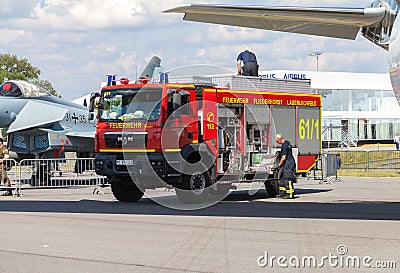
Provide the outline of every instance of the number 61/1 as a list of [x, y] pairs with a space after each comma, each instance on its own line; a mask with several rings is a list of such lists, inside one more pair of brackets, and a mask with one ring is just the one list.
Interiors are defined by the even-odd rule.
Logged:
[[311, 119], [304, 120], [306, 119], [300, 119], [299, 126], [299, 136], [301, 140], [305, 140], [305, 139], [309, 140], [313, 140], [315, 134], [316, 137], [314, 138], [319, 139], [319, 129], [320, 131], [319, 124], [319, 119]]

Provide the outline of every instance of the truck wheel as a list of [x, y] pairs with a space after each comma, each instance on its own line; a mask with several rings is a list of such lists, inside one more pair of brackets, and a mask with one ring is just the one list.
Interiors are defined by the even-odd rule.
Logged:
[[121, 182], [118, 178], [111, 178], [110, 180], [112, 192], [114, 196], [118, 201], [125, 202], [136, 202], [141, 199], [144, 193], [133, 183], [133, 181], [129, 184]]
[[183, 175], [182, 180], [183, 184], [181, 188], [176, 188], [176, 192], [177, 196], [182, 202], [190, 204], [197, 204], [206, 201], [208, 194], [208, 190], [207, 188], [210, 184], [210, 178], [208, 172], [201, 173], [197, 171], [190, 175]]
[[264, 182], [267, 193], [272, 197], [276, 197], [277, 196], [279, 187], [278, 182], [277, 180], [268, 180]]

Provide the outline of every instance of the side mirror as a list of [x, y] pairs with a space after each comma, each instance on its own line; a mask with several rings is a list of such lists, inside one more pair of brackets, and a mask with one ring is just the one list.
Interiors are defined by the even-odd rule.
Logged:
[[173, 96], [173, 109], [174, 111], [181, 107], [182, 101], [182, 95], [179, 93], [174, 93]]
[[92, 93], [90, 97], [89, 110], [90, 113], [94, 112], [95, 106], [95, 104], [96, 98], [100, 97], [100, 94], [98, 93]]
[[172, 105], [173, 110], [173, 114], [174, 118], [179, 118], [180, 116], [180, 109], [182, 102], [182, 95], [179, 93], [174, 93], [173, 96], [173, 107]]

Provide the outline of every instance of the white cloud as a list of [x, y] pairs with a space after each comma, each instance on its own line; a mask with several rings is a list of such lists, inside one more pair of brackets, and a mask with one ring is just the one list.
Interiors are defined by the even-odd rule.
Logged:
[[121, 52], [118, 57], [110, 62], [105, 62], [101, 59], [92, 61], [87, 64], [83, 67], [84, 72], [90, 74], [95, 74], [102, 73], [105, 75], [111, 73], [116, 74], [119, 76], [127, 76], [131, 77], [135, 76], [133, 72], [135, 71], [136, 65], [138, 65], [137, 61], [137, 57], [135, 52], [128, 52], [130, 53]]
[[178, 6], [189, 2], [176, 0], [170, 1], [122, 0], [118, 1], [104, 0], [100, 1], [94, 0], [87, 0], [83, 1], [77, 0], [45, 0], [44, 4], [38, 3], [31, 13], [35, 23], [40, 27], [63, 30], [80, 30], [99, 29], [125, 27], [147, 27], [146, 24], [161, 25], [167, 22], [171, 22], [171, 17], [165, 16], [161, 16], [161, 12], [175, 5]]
[[202, 48], [202, 49], [197, 50], [196, 58], [197, 57], [204, 57], [206, 55], [207, 51], [207, 50]]
[[217, 25], [213, 25], [209, 27], [208, 34], [208, 39], [213, 42], [217, 41], [225, 43], [235, 41], [241, 41], [245, 40], [249, 41], [256, 40], [260, 40], [264, 38], [266, 32], [261, 30], [257, 30], [245, 28], [233, 27], [221, 26]]
[[60, 53], [56, 54], [43, 54], [37, 55], [38, 60], [40, 57], [40, 62], [43, 63], [57, 63], [57, 64], [70, 62], [74, 60], [65, 55]]
[[1, 29], [0, 32], [0, 46], [9, 46], [16, 40], [23, 35], [24, 35], [25, 31], [21, 30], [5, 29]]
[[99, 57], [105, 54], [112, 53], [116, 52], [117, 50], [116, 46], [108, 43], [103, 42], [99, 44], [93, 44], [87, 47], [94, 55], [98, 55]]
[[35, 1], [17, 0], [0, 0], [0, 16], [2, 20], [12, 18], [23, 18], [29, 16], [30, 13], [32, 9], [35, 5]]

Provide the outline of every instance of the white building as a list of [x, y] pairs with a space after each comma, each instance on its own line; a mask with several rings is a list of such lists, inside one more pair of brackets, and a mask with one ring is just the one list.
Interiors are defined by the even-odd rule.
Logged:
[[311, 79], [311, 91], [323, 94], [323, 141], [344, 141], [348, 143], [359, 141], [359, 143], [393, 141], [393, 138], [396, 132], [400, 132], [400, 107], [395, 97], [388, 74], [362, 73], [328, 72], [304, 71], [289, 71], [276, 70], [272, 71], [260, 71], [260, 77], [270, 78], [297, 79]]

